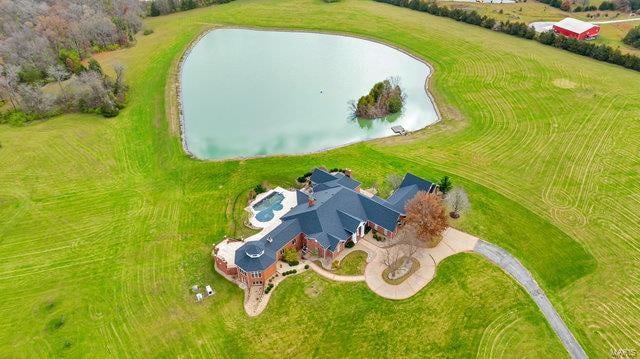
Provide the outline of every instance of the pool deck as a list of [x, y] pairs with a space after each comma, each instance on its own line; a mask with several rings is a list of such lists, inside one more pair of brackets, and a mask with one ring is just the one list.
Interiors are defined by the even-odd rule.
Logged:
[[[292, 208], [296, 206], [297, 202], [295, 191], [286, 190], [280, 187], [276, 187], [275, 189], [268, 191], [257, 196], [245, 209], [247, 211], [251, 214], [249, 221], [252, 226], [256, 228], [261, 228], [265, 229], [274, 227], [281, 223], [280, 217], [286, 213]], [[281, 202], [283, 207], [281, 210], [273, 211], [274, 217], [270, 220], [266, 222], [261, 222], [256, 219], [256, 215], [259, 211], [254, 210], [253, 206], [255, 205], [270, 195], [275, 192], [278, 192], [285, 196]], [[260, 234], [265, 231], [261, 231]]]

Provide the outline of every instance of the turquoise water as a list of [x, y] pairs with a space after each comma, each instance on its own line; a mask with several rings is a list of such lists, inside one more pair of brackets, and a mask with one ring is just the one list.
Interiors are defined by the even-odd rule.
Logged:
[[273, 192], [259, 202], [253, 206], [253, 209], [258, 212], [255, 217], [258, 221], [263, 222], [267, 222], [271, 220], [274, 216], [274, 211], [282, 210], [283, 206], [281, 203], [284, 198], [284, 194], [277, 192]]
[[[431, 70], [427, 65], [400, 51], [375, 42], [343, 36], [295, 32], [262, 31], [239, 29], [218, 29], [208, 33], [197, 42], [186, 57], [181, 68], [181, 95], [186, 146], [196, 157], [204, 159], [222, 159], [280, 154], [297, 154], [317, 151], [358, 141], [392, 135], [391, 126], [401, 125], [408, 130], [417, 130], [438, 120], [435, 110], [425, 91], [425, 81]], [[402, 88], [407, 97], [403, 112], [392, 117], [373, 120], [360, 120], [352, 118], [349, 104], [368, 92], [374, 84], [392, 76], [398, 77]]]

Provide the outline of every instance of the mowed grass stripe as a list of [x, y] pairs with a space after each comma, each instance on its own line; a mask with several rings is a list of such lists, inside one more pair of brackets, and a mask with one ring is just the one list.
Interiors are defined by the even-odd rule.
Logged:
[[[439, 18], [366, 1], [343, 1], [329, 6], [318, 1], [244, 1], [148, 20], [155, 33], [139, 38], [135, 48], [97, 55], [104, 67], [119, 60], [127, 66], [132, 89], [130, 103], [117, 119], [105, 121], [90, 116], [70, 115], [24, 129], [0, 128], [0, 167], [10, 169], [0, 174], [0, 194], [8, 187], [15, 208], [0, 204], [0, 215], [18, 219], [16, 225], [0, 227], [0, 243], [10, 236], [10, 253], [19, 253], [21, 239], [25, 248], [46, 248], [47, 243], [66, 243], [69, 232], [76, 235], [95, 225], [94, 241], [79, 253], [55, 251], [51, 259], [63, 264], [77, 256], [105, 258], [103, 262], [68, 268], [55, 281], [38, 275], [20, 277], [21, 281], [0, 281], [0, 299], [13, 309], [0, 308], [0, 328], [18, 322], [26, 324], [17, 330], [0, 332], [0, 354], [29, 353], [33, 356], [79, 356], [87, 351], [112, 356], [243, 356], [295, 354], [306, 356], [403, 355], [407, 356], [529, 353], [533, 356], [564, 356], [564, 351], [526, 294], [498, 269], [475, 257], [458, 256], [440, 267], [435, 282], [410, 301], [398, 303], [377, 299], [365, 286], [337, 285], [309, 275], [288, 280], [276, 293], [263, 318], [249, 319], [243, 315], [241, 291], [215, 274], [209, 258], [210, 245], [228, 233], [240, 206], [228, 212], [229, 201], [264, 180], [288, 187], [293, 179], [317, 164], [351, 168], [367, 186], [374, 184], [388, 192], [384, 179], [388, 173], [410, 170], [433, 179], [449, 173], [470, 192], [475, 209], [456, 225], [511, 249], [532, 270], [589, 353], [606, 354], [610, 344], [633, 346], [638, 313], [627, 291], [610, 294], [622, 286], [637, 291], [638, 273], [629, 266], [635, 255], [631, 242], [638, 234], [636, 197], [625, 196], [638, 181], [633, 149], [638, 149], [637, 123], [623, 120], [637, 117], [639, 85], [635, 74], [536, 44]], [[214, 23], [345, 31], [393, 42], [430, 61], [437, 68], [431, 85], [440, 102], [455, 109], [463, 120], [450, 120], [408, 138], [378, 141], [309, 156], [212, 163], [190, 161], [181, 153], [178, 138], [170, 137], [163, 111], [165, 82], [169, 65], [199, 31]], [[195, 283], [213, 283], [219, 293], [199, 307], [193, 304], [188, 288]], [[518, 342], [503, 334], [482, 341], [486, 326], [505, 313], [514, 313], [498, 327], [510, 326], [504, 333], [520, 333]], [[76, 188], [103, 189], [105, 195], [80, 204], [74, 213], [72, 197], [61, 195]], [[577, 201], [578, 184], [586, 172], [566, 168], [575, 160], [575, 166], [586, 165], [598, 175], [590, 177]], [[60, 206], [31, 212], [33, 198], [45, 199], [56, 196]], [[319, 296], [311, 299], [304, 290], [316, 280], [325, 288]], [[606, 110], [597, 106], [609, 104], [620, 113], [610, 125], [605, 122]], [[58, 330], [47, 329], [47, 322], [66, 314], [65, 324]], [[74, 141], [82, 153], [77, 167], [64, 150], [73, 152]], [[552, 84], [558, 77], [576, 83], [576, 88], [564, 89]], [[618, 139], [591, 150], [605, 133]], [[48, 141], [55, 145], [52, 162], [41, 143]], [[39, 235], [60, 218], [64, 228]], [[79, 133], [68, 143], [63, 136], [72, 128]], [[91, 170], [92, 147], [101, 156]], [[31, 338], [40, 345], [34, 348], [21, 338]], [[57, 303], [52, 310], [43, 309], [51, 299]], [[37, 258], [25, 266], [37, 271]], [[392, 335], [410, 330], [419, 336]], [[627, 188], [615, 188], [615, 183], [629, 183]], [[299, 333], [308, 333], [305, 342], [299, 340]], [[548, 180], [557, 171], [556, 183]], [[615, 326], [626, 316], [627, 324]]]

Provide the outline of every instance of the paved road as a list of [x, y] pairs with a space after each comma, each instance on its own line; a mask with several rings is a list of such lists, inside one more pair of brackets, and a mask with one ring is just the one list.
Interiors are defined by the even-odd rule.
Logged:
[[514, 257], [503, 249], [497, 246], [482, 240], [477, 241], [474, 251], [480, 254], [503, 269], [521, 284], [533, 299], [540, 309], [553, 329], [559, 337], [567, 350], [572, 357], [580, 359], [587, 358], [586, 353], [560, 317], [551, 303], [545, 294], [533, 278], [528, 270]]

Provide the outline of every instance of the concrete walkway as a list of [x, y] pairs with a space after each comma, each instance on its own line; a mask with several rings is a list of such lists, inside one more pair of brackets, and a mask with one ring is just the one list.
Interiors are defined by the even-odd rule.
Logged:
[[313, 262], [311, 261], [304, 261], [304, 263], [309, 265], [312, 270], [321, 276], [334, 281], [341, 282], [360, 282], [365, 281], [365, 275], [356, 275], [352, 276], [342, 275], [338, 275], [328, 271], [322, 268]]
[[529, 272], [517, 259], [503, 249], [497, 246], [482, 240], [478, 240], [473, 250], [486, 258], [500, 267], [522, 285], [538, 306], [549, 323], [562, 342], [569, 353], [573, 358], [587, 358], [586, 353], [560, 317], [550, 301]]

